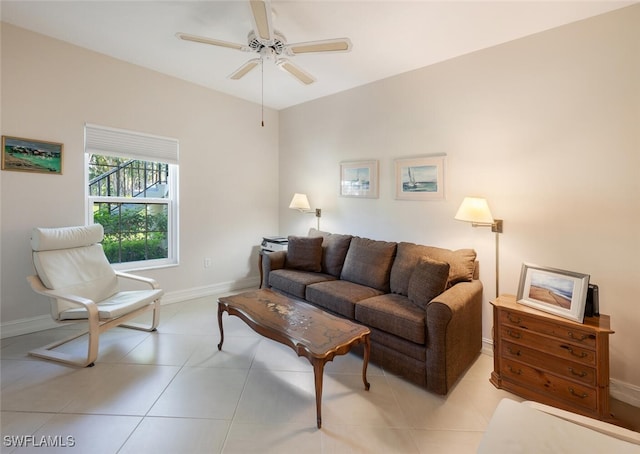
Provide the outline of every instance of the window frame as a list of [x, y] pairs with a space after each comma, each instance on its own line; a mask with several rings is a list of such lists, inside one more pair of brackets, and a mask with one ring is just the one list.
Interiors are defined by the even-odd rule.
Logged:
[[[107, 132], [123, 133], [143, 140], [147, 137], [154, 139], [162, 138], [132, 131], [121, 130], [86, 124], [85, 129], [84, 162], [84, 177], [85, 221], [87, 225], [94, 224], [94, 203], [158, 204], [167, 205], [167, 258], [143, 260], [132, 262], [115, 263], [111, 264], [114, 269], [122, 271], [145, 270], [175, 266], [179, 265], [179, 234], [178, 197], [179, 165], [177, 161], [177, 139], [176, 142], [176, 162], [169, 162], [161, 156], [154, 160], [153, 152], [148, 150], [144, 156], [132, 156], [126, 153], [119, 155], [117, 151], [88, 149], [87, 142], [87, 128], [103, 129]], [[166, 198], [151, 197], [138, 199], [129, 197], [113, 196], [90, 196], [89, 191], [89, 174], [90, 158], [93, 154], [122, 158], [132, 158], [140, 161], [155, 162], [162, 162], [168, 164], [168, 176], [167, 180], [168, 192]]]

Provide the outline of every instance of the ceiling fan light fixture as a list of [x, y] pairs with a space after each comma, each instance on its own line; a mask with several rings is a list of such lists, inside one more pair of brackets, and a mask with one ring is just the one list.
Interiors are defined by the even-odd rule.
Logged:
[[260, 58], [251, 59], [228, 77], [233, 80], [239, 80], [265, 60], [273, 61], [281, 69], [287, 72], [305, 85], [309, 85], [315, 82], [315, 78], [304, 70], [286, 59], [279, 57], [283, 55], [293, 57], [297, 54], [347, 52], [351, 50], [352, 45], [349, 38], [340, 38], [287, 44], [286, 39], [281, 33], [273, 28], [272, 24], [274, 12], [271, 8], [269, 0], [248, 0], [254, 29], [248, 33], [247, 44], [240, 44], [177, 32], [176, 37], [183, 40], [223, 47], [259, 54]]

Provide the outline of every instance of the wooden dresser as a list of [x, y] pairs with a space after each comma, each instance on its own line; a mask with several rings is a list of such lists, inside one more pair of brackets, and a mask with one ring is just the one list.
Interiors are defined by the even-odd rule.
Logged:
[[610, 327], [610, 318], [607, 314], [596, 317], [586, 317], [582, 324], [516, 303], [516, 296], [503, 295], [491, 302], [493, 308], [494, 368], [490, 380], [495, 386], [511, 392], [524, 398], [602, 420], [613, 421], [609, 408], [609, 335], [613, 333]]

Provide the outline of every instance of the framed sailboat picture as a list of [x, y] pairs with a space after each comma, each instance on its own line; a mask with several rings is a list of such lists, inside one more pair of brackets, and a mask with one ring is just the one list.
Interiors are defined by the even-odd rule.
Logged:
[[422, 157], [402, 159], [395, 160], [396, 182], [396, 199], [407, 200], [443, 200], [445, 197], [445, 183], [444, 179], [445, 171], [445, 156], [437, 156], [435, 157]]
[[371, 160], [369, 161], [345, 162], [340, 163], [340, 195], [346, 197], [373, 198], [378, 198], [378, 160]]

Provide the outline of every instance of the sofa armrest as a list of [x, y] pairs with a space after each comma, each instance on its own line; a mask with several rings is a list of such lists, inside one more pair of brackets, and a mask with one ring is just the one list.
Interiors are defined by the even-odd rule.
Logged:
[[449, 390], [478, 354], [482, 347], [482, 295], [483, 287], [481, 281], [474, 280], [470, 282], [461, 282], [448, 289], [430, 302], [426, 308], [427, 338], [426, 367], [427, 381], [427, 388], [439, 394], [446, 394]]
[[261, 265], [262, 269], [262, 276], [264, 276], [262, 288], [269, 288], [269, 275], [271, 271], [284, 268], [285, 264], [286, 256], [286, 251], [275, 251], [273, 252], [264, 252], [262, 255]]

